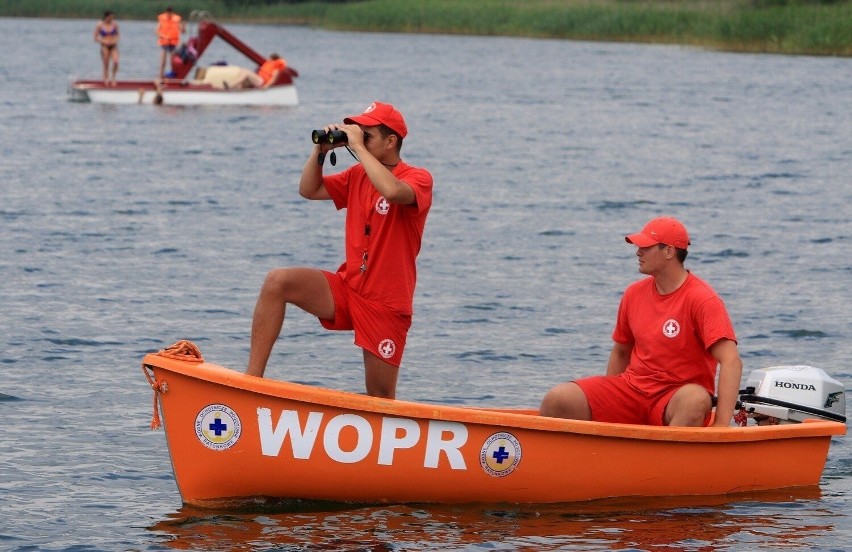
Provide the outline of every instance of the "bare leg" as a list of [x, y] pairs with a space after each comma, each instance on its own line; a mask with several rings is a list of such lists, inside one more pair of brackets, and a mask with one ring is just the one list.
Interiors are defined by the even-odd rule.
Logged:
[[556, 386], [549, 391], [545, 396], [541, 404], [539, 411], [541, 416], [555, 417], [582, 420], [591, 420], [591, 411], [586, 396], [580, 387], [575, 382], [568, 382]]
[[695, 384], [687, 384], [674, 393], [666, 408], [664, 416], [664, 424], [671, 426], [694, 427], [702, 427], [712, 408], [712, 400], [709, 394], [702, 386]]
[[240, 68], [238, 76], [238, 81], [236, 88], [244, 89], [247, 88], [258, 88], [263, 86], [263, 81], [260, 76], [244, 68]]
[[282, 268], [269, 271], [261, 288], [254, 312], [252, 325], [251, 342], [247, 374], [262, 377], [270, 354], [283, 326], [287, 302], [293, 304], [305, 311], [321, 318], [329, 319], [334, 316], [334, 301], [328, 281], [320, 270], [307, 268]]
[[103, 72], [103, 79], [105, 84], [107, 84], [109, 80], [109, 70], [110, 54], [109, 49], [102, 45], [101, 46], [101, 52]]
[[365, 381], [367, 394], [371, 396], [394, 399], [399, 368], [389, 364], [367, 350], [363, 350], [365, 370]]
[[161, 48], [160, 54], [160, 66], [159, 77], [161, 81], [164, 78], [167, 53], [166, 49]]
[[117, 48], [112, 49], [112, 64], [111, 79], [114, 86], [116, 83], [116, 76], [118, 71], [119, 65], [119, 53]]

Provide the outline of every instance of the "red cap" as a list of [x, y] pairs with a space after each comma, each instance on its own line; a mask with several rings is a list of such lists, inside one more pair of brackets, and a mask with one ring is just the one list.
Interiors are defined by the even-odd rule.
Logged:
[[385, 125], [403, 138], [407, 135], [407, 127], [401, 113], [395, 109], [393, 105], [378, 102], [374, 102], [366, 108], [362, 114], [345, 118], [343, 123], [350, 124], [359, 124], [369, 126]]
[[658, 217], [647, 223], [641, 232], [629, 235], [625, 237], [626, 241], [639, 247], [647, 247], [661, 243], [667, 245], [673, 246], [680, 249], [687, 249], [690, 244], [689, 236], [685, 227], [681, 222], [672, 217]]

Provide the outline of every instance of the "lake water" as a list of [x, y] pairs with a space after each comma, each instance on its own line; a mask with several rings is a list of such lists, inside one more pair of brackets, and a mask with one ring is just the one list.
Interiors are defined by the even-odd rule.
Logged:
[[[622, 239], [656, 215], [671, 214], [684, 220], [694, 238], [687, 266], [710, 282], [728, 303], [748, 375], [752, 369], [781, 364], [817, 365], [852, 390], [852, 183], [852, 59], [715, 53], [683, 47], [475, 37], [344, 33], [293, 27], [233, 25], [228, 28], [261, 52], [279, 51], [299, 73], [300, 106], [293, 108], [188, 108], [70, 104], [64, 94], [71, 77], [99, 76], [99, 56], [91, 37], [95, 21], [0, 19], [0, 152], [0, 370], [0, 417], [0, 550], [444, 550], [771, 550], [842, 550], [852, 545], [852, 440], [834, 438], [820, 487], [723, 498], [632, 500], [546, 507], [397, 505], [360, 508], [334, 504], [275, 510], [207, 511], [181, 507], [162, 431], [150, 432], [151, 390], [139, 369], [142, 355], [184, 338], [193, 340], [211, 362], [243, 370], [247, 356], [250, 320], [259, 285], [271, 267], [301, 265], [335, 268], [342, 258], [343, 216], [326, 203], [301, 200], [296, 191], [312, 129], [359, 112], [374, 99], [394, 103], [404, 112], [410, 129], [402, 157], [433, 172], [435, 197], [420, 258], [414, 320], [398, 389], [399, 399], [476, 406], [535, 407], [551, 384], [604, 370], [618, 301], [624, 287], [639, 277], [633, 248]], [[315, 320], [292, 308], [267, 376], [359, 392], [364, 384], [360, 356], [349, 335], [324, 332]], [[121, 78], [154, 76], [158, 61], [152, 24], [121, 21]], [[219, 43], [204, 60], [241, 62], [240, 55]], [[742, 458], [743, 463], [783, 461], [775, 458]], [[338, 168], [352, 162], [343, 151]]]

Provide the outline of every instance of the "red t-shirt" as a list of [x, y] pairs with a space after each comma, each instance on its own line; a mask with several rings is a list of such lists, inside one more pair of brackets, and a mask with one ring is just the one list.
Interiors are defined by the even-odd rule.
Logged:
[[[406, 315], [413, 314], [413, 298], [416, 281], [416, 257], [420, 250], [423, 231], [432, 200], [432, 176], [425, 170], [400, 162], [392, 171], [395, 177], [411, 186], [415, 195], [415, 204], [409, 205], [391, 204], [382, 197], [369, 180], [362, 166], [358, 163], [338, 174], [323, 177], [323, 183], [338, 209], [347, 208], [345, 231], [346, 235], [346, 261], [337, 269], [346, 284], [366, 299], [378, 302], [391, 309]], [[366, 271], [361, 270], [365, 249], [367, 254]]]
[[710, 394], [714, 394], [717, 362], [708, 349], [719, 340], [725, 338], [736, 341], [734, 329], [722, 300], [707, 283], [690, 273], [682, 286], [672, 294], [661, 295], [657, 290], [652, 276], [631, 284], [625, 291], [620, 304], [615, 329], [611, 338], [618, 343], [634, 345], [628, 365], [623, 376], [640, 390], [654, 394], [673, 385], [678, 386], [688, 383], [701, 384]]

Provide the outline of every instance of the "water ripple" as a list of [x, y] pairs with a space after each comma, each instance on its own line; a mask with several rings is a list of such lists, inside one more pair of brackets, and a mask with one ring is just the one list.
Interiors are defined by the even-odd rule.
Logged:
[[[398, 103], [412, 129], [402, 153], [406, 161], [432, 170], [436, 192], [419, 259], [415, 313], [397, 389], [401, 399], [479, 407], [535, 407], [554, 383], [605, 371], [619, 298], [627, 284], [641, 277], [624, 233], [663, 213], [682, 217], [694, 238], [687, 264], [723, 295], [738, 331], [740, 352], [750, 368], [798, 362], [822, 367], [852, 390], [852, 329], [849, 312], [852, 129], [843, 118], [852, 111], [852, 75], [847, 58], [734, 55], [680, 47], [481, 37], [329, 32], [313, 28], [234, 24], [236, 34], [268, 51], [279, 48], [300, 69], [301, 105], [293, 109], [183, 109], [67, 103], [63, 95], [69, 72], [98, 73], [89, 19], [0, 19], [3, 83], [2, 191], [0, 257], [3, 447], [0, 451], [0, 548], [16, 550], [663, 550], [830, 550], [851, 539], [852, 438], [833, 438], [820, 489], [739, 496], [543, 506], [402, 505], [280, 504], [230, 513], [182, 508], [163, 431], [151, 432], [152, 390], [140, 372], [141, 357], [185, 337], [195, 342], [209, 361], [239, 369], [247, 362], [252, 311], [265, 274], [274, 265], [314, 266], [333, 270], [342, 262], [344, 215], [328, 202], [303, 201], [297, 185], [310, 148], [309, 131], [382, 99]], [[326, 332], [311, 315], [289, 307], [283, 333], [271, 357], [267, 375], [311, 385], [363, 393], [363, 360], [350, 332]], [[150, 75], [151, 27], [147, 21], [123, 21], [121, 75]], [[33, 35], [63, 46], [33, 62]], [[212, 42], [209, 61], [235, 56], [227, 44]], [[353, 66], [352, 59], [371, 59], [370, 67]], [[340, 169], [353, 160], [340, 154]]]

